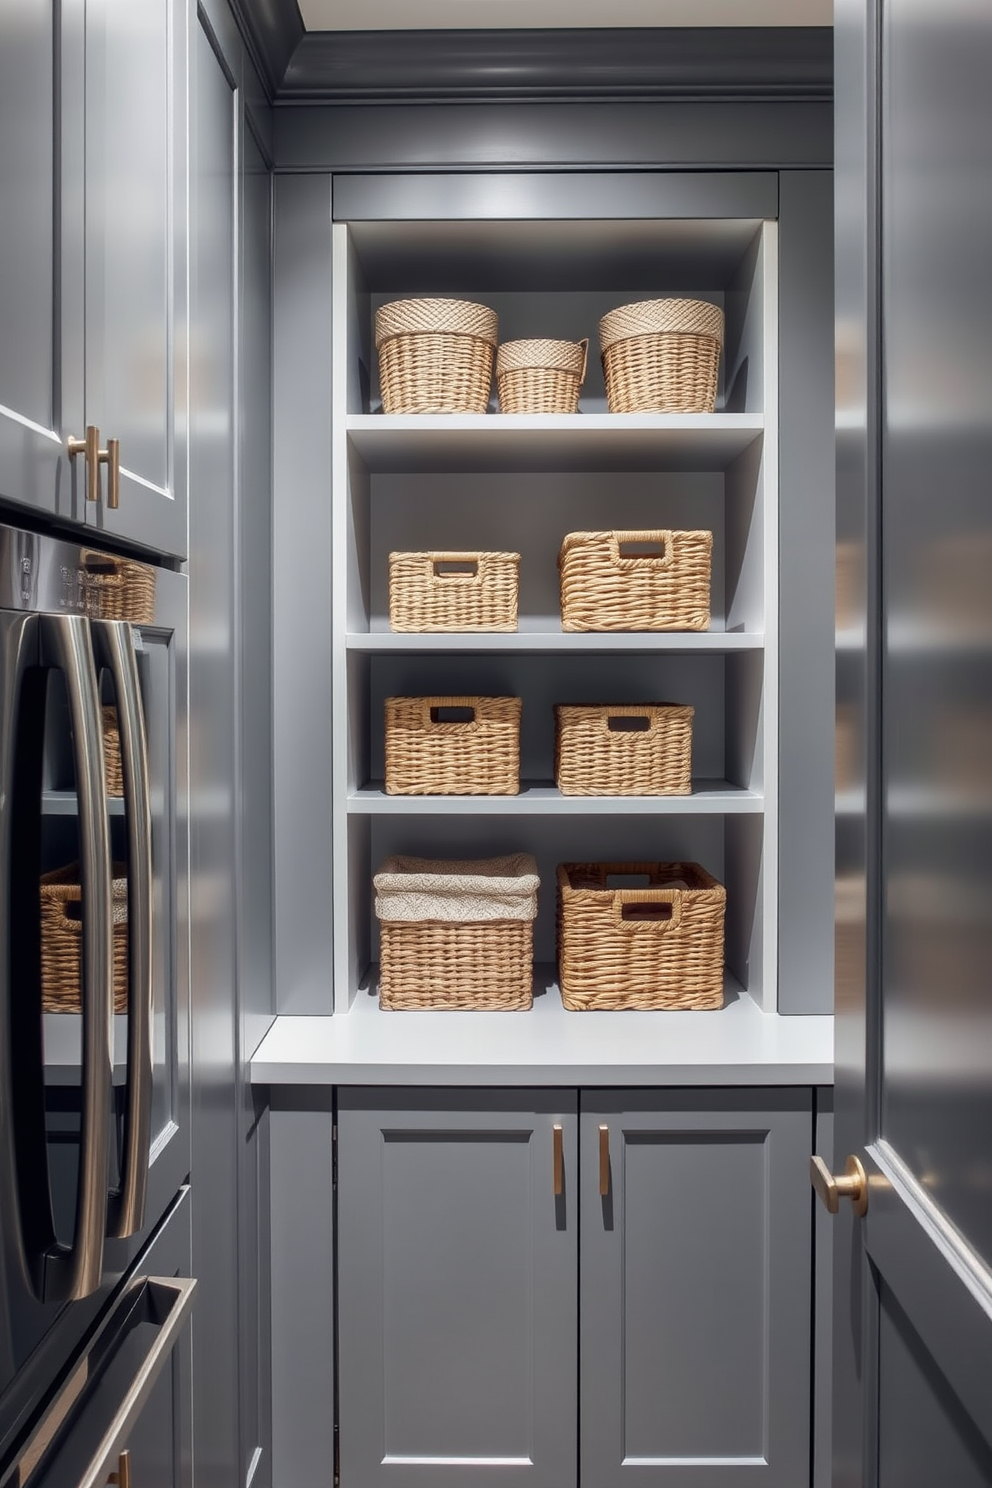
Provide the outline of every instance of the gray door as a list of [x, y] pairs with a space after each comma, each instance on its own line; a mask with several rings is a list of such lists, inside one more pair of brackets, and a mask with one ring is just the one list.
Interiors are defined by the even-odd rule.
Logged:
[[340, 1480], [343, 1488], [467, 1488], [473, 1484], [561, 1488], [576, 1481], [576, 1345], [577, 1168], [575, 1092], [346, 1091], [341, 1092], [338, 1120]]
[[185, 337], [175, 338], [185, 315], [184, 199], [186, 6], [179, 0], [86, 0], [84, 293], [86, 322], [84, 378], [66, 382], [66, 412], [78, 405], [76, 422], [99, 427], [102, 441], [120, 441], [120, 506], [109, 507], [105, 473], [102, 501], [87, 507], [86, 519], [104, 531], [161, 551], [186, 554], [184, 461], [171, 442], [174, 413], [183, 414]]
[[820, 1186], [840, 1212], [835, 1223], [835, 1484], [967, 1487], [992, 1482], [992, 1314], [992, 813], [992, 303], [987, 278], [992, 252], [992, 98], [987, 85], [992, 13], [980, 0], [840, 0], [837, 20], [838, 432], [839, 537], [857, 601], [843, 621], [838, 663], [842, 701], [861, 741], [862, 780], [849, 814], [838, 813], [837, 1065], [836, 1157], [864, 1164], [866, 1184], [855, 1171], [837, 1193], [821, 1173]]
[[713, 1091], [627, 1091], [583, 1092], [581, 1099], [580, 1428], [581, 1482], [587, 1488], [736, 1488], [737, 1484], [789, 1488], [808, 1481], [810, 1446], [810, 1209], [806, 1178], [806, 1150], [811, 1137], [811, 1092], [804, 1090]]
[[[13, 0], [0, 6], [0, 257], [0, 499], [29, 505], [47, 513], [82, 520], [81, 503], [74, 507], [61, 435], [59, 388], [63, 336], [75, 334], [81, 347], [82, 317], [68, 313], [63, 326], [62, 304], [56, 281], [59, 250], [60, 195], [66, 167], [57, 142], [63, 119], [62, 76], [71, 77], [82, 56], [81, 31], [75, 23], [80, 5], [70, 0], [60, 7], [51, 0]], [[70, 85], [64, 102], [68, 133], [81, 136], [81, 102]]]

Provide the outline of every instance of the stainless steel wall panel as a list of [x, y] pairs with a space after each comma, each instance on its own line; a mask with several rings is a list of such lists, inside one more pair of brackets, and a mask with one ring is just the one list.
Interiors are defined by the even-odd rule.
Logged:
[[276, 181], [274, 255], [275, 314], [273, 338], [274, 380], [274, 504], [278, 515], [273, 534], [273, 676], [275, 803], [274, 858], [276, 955], [278, 1003], [280, 1013], [322, 1013], [331, 1011], [331, 642], [331, 440], [331, 188], [328, 176], [308, 176]]
[[833, 1008], [833, 797], [834, 671], [833, 640], [835, 513], [832, 239], [834, 234], [831, 173], [783, 171], [780, 176], [779, 369], [779, 609], [779, 1010], [790, 1013], [830, 1013]]

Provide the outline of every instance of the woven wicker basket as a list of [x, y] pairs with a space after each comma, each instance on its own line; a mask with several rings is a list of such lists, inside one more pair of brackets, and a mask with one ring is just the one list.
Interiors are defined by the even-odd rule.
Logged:
[[375, 342], [379, 357], [379, 375], [384, 414], [449, 413], [486, 413], [492, 384], [494, 351], [498, 338], [498, 318], [496, 312], [481, 304], [449, 299], [412, 299], [392, 302], [378, 309], [375, 318]]
[[710, 589], [712, 532], [655, 530], [649, 531], [575, 532], [565, 536], [559, 555], [562, 630], [567, 631], [640, 631], [707, 630], [710, 623]]
[[391, 630], [403, 632], [517, 631], [519, 570], [520, 554], [508, 552], [394, 552], [389, 554], [389, 613]]
[[128, 621], [133, 624], [153, 624], [155, 619], [156, 574], [154, 568], [133, 560], [120, 558], [93, 550], [84, 550], [80, 560], [86, 574], [85, 589], [87, 614], [94, 618]]
[[[43, 875], [40, 881], [41, 954], [42, 1007], [45, 1012], [79, 1012], [81, 1008], [81, 960], [82, 940], [80, 866], [78, 862]], [[125, 865], [114, 862], [112, 870], [113, 911], [112, 956], [114, 1012], [127, 1012], [128, 964], [127, 879]]]
[[552, 413], [571, 414], [577, 413], [580, 391], [586, 374], [588, 339], [577, 342], [538, 339], [513, 341], [499, 345], [496, 357], [496, 374], [500, 413], [509, 414]]
[[515, 697], [430, 696], [385, 698], [385, 789], [388, 794], [415, 795], [516, 795], [519, 790], [519, 751], [521, 700]]
[[105, 786], [106, 794], [111, 797], [120, 797], [124, 795], [118, 719], [116, 708], [109, 705], [101, 708], [105, 771]]
[[525, 853], [507, 857], [472, 861], [440, 861], [398, 856], [387, 859], [375, 878], [377, 916], [380, 921], [380, 1007], [387, 1010], [526, 1010], [533, 1005], [533, 930], [538, 884], [535, 859]]
[[673, 413], [713, 412], [716, 400], [719, 360], [724, 334], [723, 309], [701, 300], [659, 299], [624, 305], [605, 315], [600, 322], [600, 338], [608, 407], [612, 413], [654, 412]]
[[566, 796], [690, 795], [693, 706], [662, 703], [619, 705], [556, 705], [555, 780], [559, 791]]
[[[557, 869], [557, 920], [559, 979], [563, 1005], [570, 1011], [605, 1010], [717, 1009], [723, 1006], [725, 889], [696, 863], [565, 863]], [[610, 877], [647, 877], [649, 887], [609, 887]]]

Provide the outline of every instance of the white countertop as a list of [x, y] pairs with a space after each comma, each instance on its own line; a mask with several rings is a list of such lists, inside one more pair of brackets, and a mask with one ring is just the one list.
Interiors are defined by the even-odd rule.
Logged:
[[569, 1013], [562, 1008], [557, 988], [551, 985], [528, 1012], [382, 1012], [368, 989], [359, 992], [349, 1012], [332, 1016], [277, 1016], [250, 1062], [253, 1084], [459, 1086], [575, 1086], [828, 1085], [833, 1083], [833, 1019], [828, 1016], [782, 1016], [764, 1013], [745, 993], [733, 993], [722, 1011], [670, 1012]]

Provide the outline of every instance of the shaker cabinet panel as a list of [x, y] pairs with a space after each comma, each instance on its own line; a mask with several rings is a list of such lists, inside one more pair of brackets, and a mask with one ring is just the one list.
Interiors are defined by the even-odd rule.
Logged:
[[597, 1423], [580, 1437], [583, 1488], [615, 1488], [623, 1482], [661, 1488], [719, 1488], [726, 1484], [766, 1484], [789, 1488], [806, 1479], [809, 1449], [810, 1208], [805, 1171], [811, 1140], [810, 1092], [625, 1092], [583, 1093], [581, 1123], [581, 1419]]
[[439, 1482], [525, 1483], [556, 1488], [575, 1479], [576, 1258], [575, 1095], [565, 1092], [471, 1094], [406, 1092], [392, 1105], [388, 1092], [342, 1091], [338, 1119], [340, 1438], [342, 1484], [432, 1488]]
[[[62, 110], [58, 74], [69, 64], [60, 35], [60, 7], [51, 0], [19, 0], [0, 6], [0, 187], [4, 209], [0, 215], [0, 498], [64, 517], [81, 515], [72, 511], [56, 398], [62, 328], [54, 281], [58, 256], [60, 174], [56, 141]], [[65, 31], [71, 32], [72, 6], [66, 5]]]

